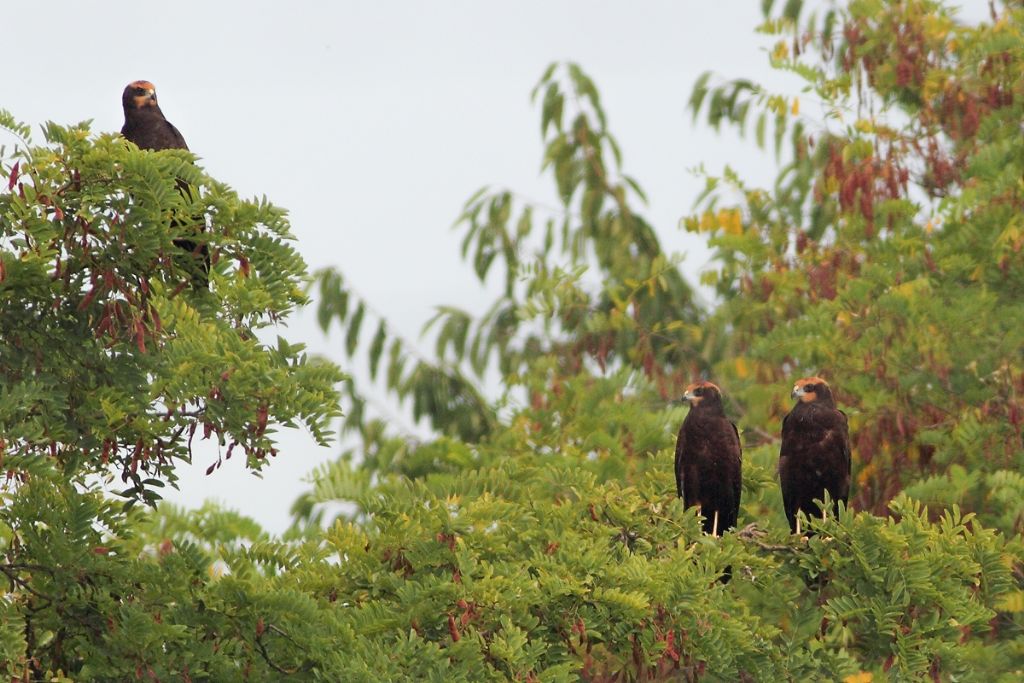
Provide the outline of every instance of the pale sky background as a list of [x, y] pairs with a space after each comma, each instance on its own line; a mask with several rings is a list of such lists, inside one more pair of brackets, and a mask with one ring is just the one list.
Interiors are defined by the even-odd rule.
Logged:
[[[65, 125], [92, 118], [94, 131], [118, 131], [123, 122], [119, 95], [128, 82], [142, 78], [155, 83], [161, 107], [211, 174], [247, 197], [263, 195], [289, 211], [297, 245], [312, 270], [334, 265], [407, 340], [420, 340], [420, 329], [442, 303], [482, 313], [499, 290], [484, 291], [459, 256], [460, 234], [450, 230], [465, 200], [482, 185], [507, 187], [531, 198], [557, 205], [551, 181], [538, 173], [542, 156], [538, 111], [528, 96], [547, 64], [558, 59], [577, 61], [595, 82], [624, 155], [624, 170], [638, 179], [651, 200], [645, 212], [669, 252], [685, 253], [682, 271], [695, 284], [711, 255], [701, 239], [677, 227], [703, 185], [689, 170], [700, 164], [717, 173], [728, 163], [753, 183], [771, 182], [774, 160], [728, 130], [720, 136], [703, 124], [692, 125], [685, 105], [697, 76], [709, 69], [721, 80], [745, 76], [783, 93], [799, 94], [799, 82], [769, 69], [765, 52], [771, 40], [753, 32], [760, 19], [760, 0], [610, 2], [591, 0], [306, 2], [67, 2], [30, 0], [3, 3], [5, 67], [0, 72], [0, 106], [32, 126], [37, 143], [43, 138], [37, 126], [48, 119]], [[256, 519], [274, 533], [289, 526], [288, 510], [314, 466], [336, 457], [339, 447], [318, 448], [306, 433], [282, 433], [280, 455], [259, 479], [247, 473], [239, 456], [208, 478], [203, 472], [215, 456], [207, 451], [181, 471], [180, 491], [167, 493], [167, 499], [192, 507], [211, 497]], [[312, 308], [294, 317], [279, 333], [333, 359], [347, 371], [342, 332], [320, 333]], [[962, 17], [976, 21], [987, 17], [986, 0], [966, 0]], [[814, 101], [802, 100], [802, 113], [815, 117]]]

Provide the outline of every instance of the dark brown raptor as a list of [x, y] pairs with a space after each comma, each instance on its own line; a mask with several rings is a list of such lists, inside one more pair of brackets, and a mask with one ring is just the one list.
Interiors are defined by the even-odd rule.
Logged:
[[702, 515], [704, 532], [716, 536], [735, 527], [739, 510], [741, 490], [741, 444], [736, 426], [725, 416], [720, 389], [709, 381], [693, 383], [686, 388], [684, 398], [691, 407], [678, 433], [675, 455], [675, 471], [678, 495], [683, 498], [685, 507], [699, 506]]
[[[166, 120], [158, 104], [155, 88], [151, 82], [139, 80], [131, 83], [123, 90], [122, 100], [125, 122], [121, 130], [122, 135], [141, 149], [157, 151], [167, 149], [189, 149], [182, 135], [175, 126]], [[198, 289], [207, 289], [210, 266], [210, 257], [207, 244], [189, 239], [175, 239], [174, 244], [188, 252], [200, 261], [192, 276], [193, 286]], [[179, 191], [186, 196], [191, 196], [191, 192], [187, 184], [179, 180]]]
[[823, 511], [814, 501], [828, 493], [832, 501], [833, 514], [838, 514], [839, 502], [847, 503], [850, 489], [851, 467], [851, 450], [847, 419], [844, 413], [838, 410], [828, 383], [819, 377], [808, 377], [797, 381], [791, 394], [798, 402], [783, 421], [780, 455], [778, 468], [785, 512], [793, 534], [799, 531], [797, 513], [802, 510], [808, 517], [823, 517]]

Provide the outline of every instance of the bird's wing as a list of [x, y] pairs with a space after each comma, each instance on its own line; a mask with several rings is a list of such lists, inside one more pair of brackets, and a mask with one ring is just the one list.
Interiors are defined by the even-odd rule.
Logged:
[[852, 473], [852, 451], [849, 433], [848, 420], [845, 413], [837, 410], [838, 416], [838, 430], [841, 441], [840, 446], [845, 468], [845, 485], [840, 493], [844, 503], [848, 502], [851, 475]]
[[177, 128], [168, 121], [164, 121], [166, 128], [166, 133], [170, 140], [170, 144], [166, 144], [166, 148], [179, 148], [189, 150], [183, 136]]
[[852, 452], [849, 434], [848, 421], [846, 414], [842, 411], [836, 411], [839, 413], [841, 426], [841, 430], [843, 438], [842, 443], [843, 452], [845, 457], [845, 462], [848, 470], [851, 470], [852, 460]]
[[784, 447], [785, 442], [787, 431], [787, 424], [790, 417], [790, 413], [787, 413], [783, 418], [781, 429], [782, 443]]
[[[742, 445], [738, 429], [735, 423], [730, 422], [731, 425], [736, 437], [736, 443], [735, 441], [737, 458], [740, 463], [740, 467], [742, 472]], [[736, 506], [738, 507], [740, 499], [742, 486], [742, 476], [736, 478], [733, 484], [735, 495]]]
[[683, 498], [683, 455], [685, 451], [685, 429], [681, 426], [677, 438], [675, 453], [675, 476], [677, 487], [677, 495]]
[[821, 440], [814, 445], [814, 450], [827, 460], [834, 485], [829, 487], [833, 494], [833, 498], [847, 502], [850, 488], [851, 453], [848, 425], [846, 417], [841, 411], [834, 409], [827, 409], [819, 412], [816, 417], [816, 421], [823, 432]]
[[788, 422], [792, 413], [788, 413], [783, 419], [781, 433], [780, 456], [778, 467], [778, 471], [784, 508], [788, 517], [793, 494], [795, 493], [792, 489], [792, 482], [787, 475], [784, 459], [790, 454], [791, 442], [792, 435], [789, 433], [791, 428]]

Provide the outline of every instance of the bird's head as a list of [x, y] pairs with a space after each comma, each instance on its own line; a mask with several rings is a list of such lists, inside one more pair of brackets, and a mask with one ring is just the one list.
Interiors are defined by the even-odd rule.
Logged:
[[151, 82], [143, 80], [138, 80], [127, 85], [123, 93], [122, 100], [123, 105], [126, 111], [130, 109], [137, 110], [141, 110], [147, 107], [157, 107], [157, 98], [154, 85]]
[[721, 392], [718, 386], [708, 381], [701, 381], [693, 383], [686, 387], [683, 395], [683, 399], [688, 402], [691, 408], [695, 408], [703, 402], [710, 403], [721, 403]]
[[831, 405], [834, 405], [834, 400], [828, 383], [823, 379], [819, 377], [808, 377], [797, 380], [793, 388], [792, 397], [798, 400], [802, 403], [808, 403], [819, 402]]

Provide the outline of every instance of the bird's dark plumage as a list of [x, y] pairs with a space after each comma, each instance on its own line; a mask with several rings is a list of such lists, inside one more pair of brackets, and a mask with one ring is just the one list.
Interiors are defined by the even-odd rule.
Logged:
[[720, 389], [710, 382], [699, 382], [688, 386], [683, 397], [691, 406], [678, 434], [675, 455], [675, 470], [678, 495], [683, 497], [685, 507], [699, 506], [704, 519], [703, 528], [706, 533], [719, 534], [736, 526], [739, 508], [741, 489], [741, 447], [737, 428], [725, 416]]
[[164, 116], [158, 104], [154, 86], [149, 81], [135, 81], [127, 86], [123, 92], [122, 101], [125, 118], [125, 122], [121, 130], [122, 135], [142, 149], [152, 150], [175, 149], [188, 149], [186, 142], [181, 134]]
[[821, 378], [812, 377], [797, 380], [792, 395], [799, 400], [783, 421], [781, 449], [778, 468], [785, 510], [792, 532], [797, 533], [797, 511], [803, 511], [807, 516], [822, 517], [822, 510], [812, 501], [823, 498], [826, 490], [833, 502], [833, 514], [838, 514], [838, 502], [848, 502], [851, 472], [851, 451], [847, 419], [844, 413], [838, 410], [829, 385]]
[[[122, 100], [125, 122], [120, 132], [126, 139], [134, 143], [141, 149], [157, 151], [167, 149], [188, 149], [186, 142], [176, 127], [166, 120], [158, 104], [154, 86], [151, 82], [141, 80], [130, 83], [123, 91]], [[207, 245], [186, 239], [174, 240], [175, 245], [188, 252], [199, 261], [193, 275], [193, 284], [198, 288], [208, 288], [208, 277], [210, 266], [210, 257]], [[191, 191], [186, 183], [179, 181], [178, 186], [183, 195], [191, 196]], [[199, 231], [204, 228], [200, 224]]]

